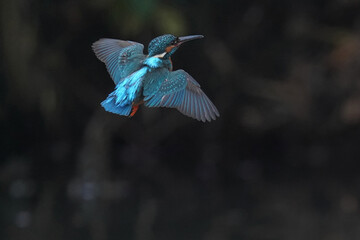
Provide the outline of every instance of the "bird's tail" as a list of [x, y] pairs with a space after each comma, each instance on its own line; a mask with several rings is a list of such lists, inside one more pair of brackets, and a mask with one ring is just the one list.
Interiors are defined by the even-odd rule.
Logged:
[[107, 98], [107, 99], [102, 102], [101, 103], [102, 106], [106, 111], [121, 115], [128, 116], [129, 116], [132, 108], [132, 105], [130, 104], [122, 105], [118, 103], [116, 103], [116, 95], [114, 94], [110, 94]]

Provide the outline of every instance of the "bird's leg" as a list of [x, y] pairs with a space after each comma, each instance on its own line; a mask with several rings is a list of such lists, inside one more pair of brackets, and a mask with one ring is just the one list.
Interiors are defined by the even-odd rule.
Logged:
[[138, 101], [140, 102], [133, 103], [132, 108], [132, 110], [129, 117], [133, 117], [139, 108], [140, 105], [144, 103], [144, 101], [142, 100]]
[[132, 110], [130, 116], [128, 117], [133, 117], [139, 108], [139, 104], [136, 104], [132, 106]]

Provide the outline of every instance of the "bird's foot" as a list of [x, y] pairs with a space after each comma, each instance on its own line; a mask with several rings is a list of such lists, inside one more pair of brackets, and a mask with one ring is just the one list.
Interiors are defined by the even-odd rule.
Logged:
[[132, 110], [130, 116], [128, 117], [133, 117], [139, 108], [139, 104], [134, 105], [132, 106]]

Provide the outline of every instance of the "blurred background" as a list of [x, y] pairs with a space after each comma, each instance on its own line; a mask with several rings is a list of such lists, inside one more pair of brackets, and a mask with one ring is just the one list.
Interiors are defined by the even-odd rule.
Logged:
[[[360, 146], [360, 2], [356, 0], [281, 1], [251, 0], [238, 1], [142, 0], [125, 1], [117, 0], [2, 0], [0, 7], [0, 218], [0, 239], [13, 240], [21, 239], [154, 240], [180, 239], [195, 240], [261, 240], [325, 240], [360, 239]], [[166, 32], [176, 35], [203, 34], [206, 38], [182, 45], [173, 58], [174, 69], [184, 69], [196, 79], [220, 111], [221, 117], [210, 123], [203, 123], [184, 116], [174, 109], [148, 109], [143, 107], [130, 119], [105, 112], [100, 104], [113, 89], [114, 85], [103, 64], [92, 53], [91, 44], [100, 38], [106, 37], [137, 41], [147, 46], [151, 39]]]

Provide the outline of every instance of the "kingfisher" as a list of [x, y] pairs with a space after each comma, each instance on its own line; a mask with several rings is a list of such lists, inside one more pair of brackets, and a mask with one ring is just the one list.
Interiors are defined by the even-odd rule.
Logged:
[[171, 57], [180, 46], [184, 43], [193, 40], [203, 38], [203, 35], [194, 35], [179, 37], [170, 34], [166, 34], [155, 38], [148, 44], [148, 56], [143, 53], [144, 45], [133, 41], [103, 38], [93, 43], [92, 48], [95, 54], [100, 61], [104, 62], [111, 77], [115, 84], [115, 88], [101, 104], [106, 111], [120, 115], [132, 117], [137, 111], [140, 105], [143, 104], [147, 107], [160, 107], [175, 108], [183, 114], [203, 122], [214, 120], [219, 117], [219, 113], [216, 107], [205, 94], [200, 87], [199, 83], [185, 71], [181, 69], [173, 71]]

